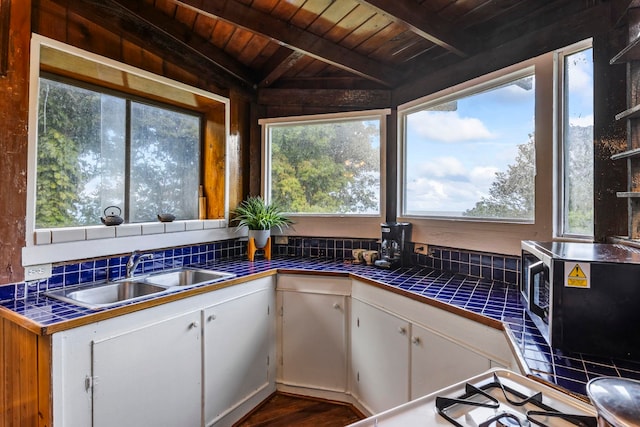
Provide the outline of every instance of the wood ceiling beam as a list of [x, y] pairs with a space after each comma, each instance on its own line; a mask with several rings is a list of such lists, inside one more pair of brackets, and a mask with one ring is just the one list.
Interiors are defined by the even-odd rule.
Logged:
[[193, 9], [197, 11], [222, 20], [273, 40], [283, 45], [319, 60], [358, 75], [364, 78], [378, 82], [388, 87], [392, 87], [401, 74], [397, 70], [366, 57], [323, 38], [278, 19], [268, 14], [233, 0], [173, 0], [177, 3]]
[[347, 109], [361, 108], [359, 109], [388, 108], [391, 102], [391, 91], [387, 90], [336, 89], [276, 89], [268, 88], [258, 90], [258, 103], [264, 105], [293, 106], [318, 107]]
[[254, 83], [248, 83], [230, 74], [216, 63], [199, 55], [185, 55], [185, 45], [181, 42], [132, 13], [114, 0], [51, 0], [72, 12], [110, 31], [164, 59], [173, 63], [223, 89], [233, 88], [244, 94], [251, 96], [255, 95]]
[[270, 86], [290, 69], [305, 56], [302, 52], [289, 49], [288, 47], [282, 46], [278, 50], [267, 62], [264, 68], [265, 71], [264, 76], [257, 86], [262, 88]]
[[449, 25], [437, 16], [419, 12], [420, 7], [415, 0], [355, 0], [360, 3], [376, 9], [379, 13], [383, 14], [393, 21], [405, 24], [415, 33], [437, 45], [462, 57], [467, 57], [475, 51], [475, 46], [473, 42], [476, 38], [472, 35], [466, 33], [465, 30]]
[[107, 0], [119, 5], [128, 11], [137, 18], [143, 20], [157, 30], [164, 33], [186, 47], [190, 51], [211, 62], [228, 73], [247, 84], [251, 86], [255, 85], [257, 79], [250, 70], [234, 58], [222, 50], [216, 47], [208, 40], [198, 35], [189, 27], [138, 0]]

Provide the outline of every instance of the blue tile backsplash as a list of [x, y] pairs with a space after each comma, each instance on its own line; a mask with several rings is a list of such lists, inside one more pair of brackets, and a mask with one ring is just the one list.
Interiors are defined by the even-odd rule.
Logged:
[[[412, 264], [463, 275], [513, 284], [519, 283], [520, 258], [516, 257], [433, 246], [429, 246], [430, 255], [412, 254]], [[107, 280], [116, 280], [124, 277], [129, 254], [128, 255], [77, 262], [70, 262], [54, 265], [51, 278], [27, 283], [20, 283], [0, 286], [0, 301], [25, 299], [29, 293], [40, 292], [75, 285]], [[198, 264], [238, 257], [246, 254], [246, 239], [233, 239], [224, 241], [152, 251], [154, 259], [144, 261], [137, 267], [136, 274], [146, 273], [180, 267], [184, 265]], [[299, 237], [288, 237], [286, 244], [272, 244], [272, 253], [276, 256], [303, 258], [318, 258], [339, 260], [352, 258], [351, 249], [380, 250], [380, 242], [376, 239], [358, 239]]]

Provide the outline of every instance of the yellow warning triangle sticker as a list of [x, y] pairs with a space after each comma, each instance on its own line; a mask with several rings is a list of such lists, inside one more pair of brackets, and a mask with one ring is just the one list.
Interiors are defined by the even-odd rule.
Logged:
[[579, 265], [580, 264], [576, 264], [567, 277], [572, 278], [586, 279], [586, 275], [585, 274]]

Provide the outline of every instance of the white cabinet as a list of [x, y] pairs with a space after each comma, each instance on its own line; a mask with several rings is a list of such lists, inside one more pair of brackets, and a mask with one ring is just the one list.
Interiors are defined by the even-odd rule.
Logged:
[[274, 336], [272, 322], [274, 306], [273, 290], [262, 289], [209, 307], [203, 311], [204, 327], [204, 399], [205, 425], [210, 426], [262, 390], [268, 388], [270, 378], [269, 367]]
[[197, 426], [201, 424], [201, 369], [199, 364], [201, 348], [200, 315], [198, 311], [160, 322], [100, 340], [93, 341], [92, 350], [93, 396], [93, 427], [160, 426]]
[[275, 280], [270, 276], [262, 278], [56, 333], [52, 337], [52, 367], [53, 423], [54, 427], [121, 426], [230, 426], [275, 391], [275, 367], [268, 361], [275, 359]]
[[411, 388], [410, 399], [412, 400], [473, 376], [490, 369], [490, 360], [485, 356], [479, 354], [457, 343], [446, 337], [437, 334], [416, 324], [411, 324]]
[[409, 401], [409, 342], [410, 324], [406, 321], [361, 301], [353, 299], [351, 306], [352, 310], [351, 333], [352, 392], [367, 409], [373, 413], [379, 412]]
[[302, 275], [281, 275], [278, 279], [279, 310], [281, 315], [280, 328], [280, 360], [279, 381], [287, 386], [343, 393], [347, 391], [348, 347], [348, 296], [350, 292], [350, 280], [343, 278], [317, 277]]
[[283, 334], [282, 357], [282, 380], [291, 385], [306, 386], [335, 391], [346, 391], [347, 369], [345, 314], [346, 300], [345, 296], [290, 292], [285, 292], [283, 296], [282, 326]]

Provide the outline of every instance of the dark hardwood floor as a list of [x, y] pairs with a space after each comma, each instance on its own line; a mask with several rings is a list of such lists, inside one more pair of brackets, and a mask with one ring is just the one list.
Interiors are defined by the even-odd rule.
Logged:
[[233, 426], [236, 427], [341, 427], [365, 418], [363, 414], [349, 404], [282, 393], [277, 392], [246, 417]]

